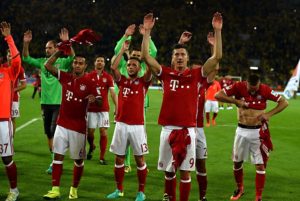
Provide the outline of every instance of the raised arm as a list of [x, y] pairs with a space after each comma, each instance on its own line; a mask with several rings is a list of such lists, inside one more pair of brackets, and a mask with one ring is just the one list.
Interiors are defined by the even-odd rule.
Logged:
[[0, 26], [1, 32], [5, 39], [8, 45], [12, 60], [11, 63], [11, 71], [12, 73], [15, 77], [16, 78], [20, 70], [21, 64], [21, 60], [19, 52], [17, 49], [17, 48], [11, 35], [11, 27], [9, 23], [5, 22], [1, 22]]
[[150, 70], [156, 74], [156, 75], [160, 73], [161, 69], [161, 65], [157, 62], [155, 58], [151, 57], [149, 53], [149, 43], [151, 31], [155, 23], [155, 20], [153, 16], [153, 13], [148, 13], [144, 18], [143, 29], [144, 27], [145, 33], [144, 35], [143, 33], [142, 50], [142, 59], [144, 59], [147, 65], [150, 69]]
[[23, 41], [23, 45], [22, 56], [24, 57], [28, 57], [30, 55], [29, 52], [29, 45], [32, 39], [32, 34], [31, 30], [27, 30], [24, 34]]
[[136, 26], [135, 24], [132, 24], [127, 27], [123, 36], [117, 43], [114, 50], [116, 56], [120, 51], [124, 42], [128, 40], [131, 40], [131, 36], [134, 34]]
[[[62, 28], [60, 34], [59, 32], [59, 36], [61, 40], [62, 41], [68, 41], [69, 39], [69, 32], [66, 28]], [[74, 57], [75, 56], [75, 52], [73, 48], [71, 46], [71, 51], [70, 56]]]
[[192, 33], [187, 31], [184, 31], [181, 35], [179, 40], [178, 43], [178, 44], [182, 44], [182, 45], [187, 43], [188, 42], [189, 42], [192, 37]]
[[[214, 51], [215, 39], [213, 32], [209, 32], [207, 36], [207, 41], [210, 45], [211, 54], [213, 55]], [[214, 80], [217, 73], [218, 73], [219, 67], [219, 62], [215, 67], [215, 69], [208, 74], [207, 79], [209, 83], [213, 82], [213, 80]]]
[[44, 65], [47, 70], [48, 71], [53, 75], [56, 77], [58, 77], [58, 69], [53, 65], [60, 56], [61, 56], [62, 52], [61, 51], [57, 51], [52, 55], [51, 56], [51, 57], [47, 59], [46, 63]]
[[113, 77], [115, 81], [119, 81], [121, 79], [121, 75], [118, 67], [124, 53], [124, 52], [128, 50], [129, 48], [130, 41], [125, 41], [122, 46], [122, 47], [120, 51], [117, 55], [113, 57], [112, 62], [111, 68]]
[[214, 15], [212, 22], [212, 25], [214, 29], [214, 35], [215, 41], [213, 51], [213, 55], [207, 60], [203, 66], [203, 72], [204, 76], [208, 76], [209, 73], [215, 70], [216, 67], [222, 57], [222, 40], [221, 33], [223, 22], [223, 21], [222, 17], [220, 13], [216, 12]]

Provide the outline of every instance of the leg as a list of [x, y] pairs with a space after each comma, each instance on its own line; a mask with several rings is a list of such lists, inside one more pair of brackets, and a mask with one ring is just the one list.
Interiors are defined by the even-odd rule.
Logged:
[[180, 173], [181, 180], [180, 181], [180, 201], [187, 201], [189, 200], [189, 196], [191, 188], [191, 183], [190, 172], [188, 171], [181, 170]]
[[107, 196], [108, 199], [113, 199], [117, 198], [122, 197], [124, 196], [123, 189], [124, 191], [123, 187], [124, 173], [125, 175], [124, 168], [124, 162], [125, 156], [121, 155], [116, 155], [115, 161], [115, 165], [114, 172], [115, 180], [117, 188], [114, 192], [108, 195]]
[[104, 157], [106, 152], [107, 144], [108, 141], [107, 136], [107, 128], [103, 127], [99, 129], [100, 135], [100, 159], [99, 157], [100, 164], [107, 165], [106, 160], [105, 162], [105, 157]]
[[13, 160], [12, 156], [6, 156], [1, 158], [6, 168], [6, 171], [10, 186], [10, 191], [8, 196], [7, 199], [11, 198], [10, 197], [15, 199], [16, 200], [19, 194], [19, 192], [17, 186], [17, 168], [15, 162]]
[[52, 165], [53, 170], [52, 171], [52, 188], [48, 193], [43, 196], [46, 199], [56, 199], [60, 197], [60, 181], [63, 169], [63, 165], [64, 155], [59, 154], [55, 153], [54, 155], [54, 159]]
[[206, 159], [196, 159], [196, 166], [197, 172], [196, 170], [198, 184], [199, 192], [199, 200], [205, 200], [207, 187], [207, 181], [206, 164]]
[[206, 112], [206, 120], [207, 124], [206, 122], [206, 127], [209, 127], [210, 125], [210, 112]]
[[88, 134], [87, 139], [89, 146], [89, 150], [87, 156], [87, 160], [91, 160], [92, 158], [93, 151], [95, 150], [96, 146], [94, 144], [94, 135], [95, 129], [93, 128], [88, 128]]
[[234, 167], [233, 171], [236, 184], [237, 188], [234, 192], [232, 196], [231, 195], [231, 200], [238, 200], [244, 193], [243, 176], [243, 161], [239, 162], [234, 162]]
[[162, 200], [169, 201], [167, 200], [172, 201], [176, 201], [176, 173], [174, 172], [165, 172], [165, 190], [164, 199]]
[[254, 165], [256, 166], [256, 201], [261, 201], [262, 197], [262, 193], [264, 188], [265, 180], [265, 168], [263, 164], [258, 164]]
[[215, 120], [218, 114], [219, 113], [214, 112], [213, 115], [212, 121], [212, 125], [216, 126], [214, 125], [216, 125], [216, 120]]
[[145, 183], [146, 185], [147, 170], [147, 166], [144, 160], [144, 156], [143, 155], [139, 156], [135, 155], [135, 160], [137, 165], [137, 169], [138, 183], [139, 183], [138, 188], [138, 193], [136, 199], [136, 201], [142, 201], [146, 199], [146, 197], [144, 193]]
[[13, 130], [13, 138], [15, 136], [16, 124], [16, 119], [17, 118], [13, 117], [10, 119], [12, 120]]
[[72, 185], [70, 189], [69, 195], [69, 199], [76, 199], [78, 198], [77, 189], [80, 182], [80, 180], [82, 176], [84, 167], [84, 163], [82, 159], [76, 159], [78, 160], [74, 160], [73, 175], [73, 181]]

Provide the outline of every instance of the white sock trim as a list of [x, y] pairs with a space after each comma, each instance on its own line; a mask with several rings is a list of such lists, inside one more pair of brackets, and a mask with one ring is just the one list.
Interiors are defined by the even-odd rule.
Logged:
[[121, 168], [125, 166], [124, 164], [119, 165], [115, 164], [115, 168]]
[[172, 180], [176, 178], [176, 175], [172, 176], [174, 177], [169, 177], [165, 176], [165, 180]]
[[243, 169], [243, 164], [240, 168], [236, 169], [234, 167], [233, 165], [233, 170], [236, 171]]
[[138, 170], [143, 170], [147, 168], [147, 166], [145, 162], [144, 166], [140, 167], [137, 167]]
[[266, 171], [256, 170], [256, 173], [259, 174], [266, 174]]
[[77, 164], [74, 160], [74, 165], [77, 167], [83, 167], [84, 166], [84, 162], [80, 163], [82, 164]]
[[63, 164], [63, 161], [53, 160], [52, 164]]
[[203, 173], [196, 171], [196, 174], [200, 176], [207, 176], [207, 173]]
[[191, 182], [191, 178], [187, 179], [189, 180], [182, 180], [181, 178], [180, 182], [183, 183], [190, 183]]
[[7, 167], [11, 166], [14, 162], [13, 159], [8, 165], [4, 165]]

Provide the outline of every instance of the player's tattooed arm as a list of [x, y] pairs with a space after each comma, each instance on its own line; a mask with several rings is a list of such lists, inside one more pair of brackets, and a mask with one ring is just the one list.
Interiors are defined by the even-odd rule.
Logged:
[[57, 51], [52, 55], [51, 56], [51, 57], [47, 59], [46, 63], [44, 65], [47, 70], [48, 71], [53, 75], [56, 77], [58, 76], [58, 69], [55, 67], [54, 66], [55, 61], [60, 57], [62, 52], [61, 51]]

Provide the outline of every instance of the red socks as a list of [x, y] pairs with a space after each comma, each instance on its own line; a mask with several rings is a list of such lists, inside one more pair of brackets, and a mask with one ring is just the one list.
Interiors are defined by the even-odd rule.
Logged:
[[142, 167], [137, 167], [137, 173], [139, 185], [138, 190], [140, 192], [144, 192], [145, 184], [146, 184], [147, 168], [146, 164]]
[[204, 197], [206, 196], [207, 184], [207, 174], [205, 173], [201, 173], [197, 172], [197, 177], [199, 192], [200, 200]]
[[79, 165], [74, 162], [73, 173], [73, 185], [71, 185], [75, 188], [77, 188], [79, 184], [81, 178], [83, 174], [84, 164], [84, 162], [81, 162], [83, 163]]
[[191, 188], [191, 179], [187, 180], [181, 180], [180, 183], [180, 201], [187, 201], [189, 200], [189, 196]]
[[53, 160], [52, 167], [52, 186], [60, 186], [60, 179], [62, 174], [63, 166], [63, 161], [59, 161]]
[[260, 197], [262, 196], [263, 188], [264, 190], [265, 178], [265, 171], [260, 171], [256, 170], [256, 197]]
[[175, 176], [170, 178], [171, 177], [166, 177], [165, 175], [165, 193], [167, 193], [169, 197], [170, 201], [176, 201], [176, 174]]
[[234, 175], [238, 190], [239, 189], [243, 189], [243, 166], [242, 166], [238, 169], [234, 169]]
[[15, 163], [13, 162], [15, 161], [11, 161], [10, 164], [9, 163], [6, 167], [6, 171], [8, 179], [10, 184], [10, 188], [13, 189], [17, 187], [17, 168]]
[[115, 164], [114, 172], [116, 185], [117, 185], [117, 189], [121, 191], [122, 193], [123, 191], [123, 183], [125, 171], [124, 170], [124, 164], [120, 165], [117, 165]]

